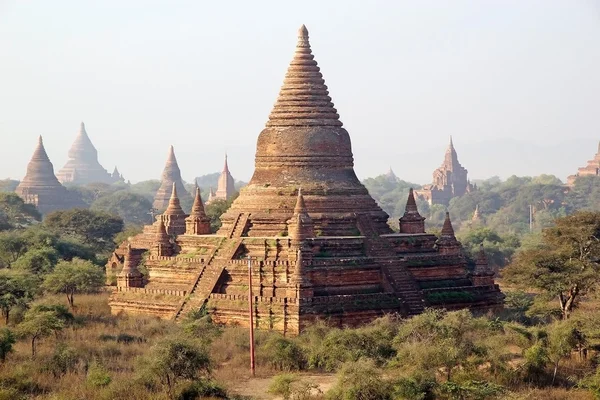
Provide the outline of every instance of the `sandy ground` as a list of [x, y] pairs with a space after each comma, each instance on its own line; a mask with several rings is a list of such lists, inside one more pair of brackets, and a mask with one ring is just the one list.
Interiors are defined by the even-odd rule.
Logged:
[[[256, 378], [248, 378], [244, 380], [240, 380], [227, 385], [229, 391], [239, 395], [249, 396], [258, 400], [273, 400], [280, 399], [282, 398], [266, 393], [273, 377], [262, 378], [264, 377], [258, 377]], [[333, 386], [335, 382], [335, 374], [308, 374], [297, 374], [302, 378], [300, 379], [318, 384], [321, 391], [325, 392]]]

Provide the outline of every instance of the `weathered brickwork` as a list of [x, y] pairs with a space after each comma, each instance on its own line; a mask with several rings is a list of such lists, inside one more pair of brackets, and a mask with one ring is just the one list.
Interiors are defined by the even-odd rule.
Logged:
[[[264, 130], [258, 137], [254, 176], [222, 218], [223, 225], [216, 234], [209, 234], [199, 192], [191, 216], [184, 217], [185, 231], [168, 231], [174, 219], [159, 215], [155, 224], [144, 229], [144, 233], [130, 239], [131, 251], [124, 243], [112, 256], [107, 269], [115, 276], [129, 252], [147, 252], [139, 261], [146, 271], [142, 287], [123, 287], [119, 282], [111, 298], [112, 312], [144, 313], [177, 320], [204, 306], [218, 323], [248, 325], [249, 301], [248, 256], [251, 260], [254, 321], [257, 327], [295, 334], [319, 318], [339, 326], [362, 324], [387, 313], [410, 315], [422, 312], [426, 306], [490, 308], [501, 306], [503, 297], [484, 264], [484, 254], [478, 261], [478, 268], [471, 274], [448, 217], [440, 238], [426, 232], [411, 190], [404, 216], [400, 220], [400, 233], [394, 233], [387, 224], [387, 217], [354, 174], [350, 137], [343, 127], [311, 50], [306, 29], [303, 25], [299, 31], [298, 44], [279, 96]], [[177, 190], [172, 190], [169, 204], [177, 204]]]

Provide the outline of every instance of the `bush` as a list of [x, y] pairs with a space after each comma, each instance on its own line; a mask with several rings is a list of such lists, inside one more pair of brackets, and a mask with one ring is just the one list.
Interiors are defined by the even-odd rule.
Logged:
[[381, 371], [376, 368], [373, 360], [366, 360], [362, 359], [355, 362], [350, 362], [343, 365], [338, 374], [338, 378], [335, 385], [326, 395], [327, 399], [334, 400], [351, 400], [355, 399], [368, 400], [392, 400], [393, 387], [389, 382], [383, 379]]
[[179, 400], [193, 400], [207, 398], [216, 398], [227, 399], [228, 397], [225, 389], [212, 380], [202, 380], [204, 379], [188, 383], [183, 385], [176, 397]]
[[89, 366], [86, 378], [86, 383], [93, 387], [104, 387], [110, 384], [112, 380], [109, 374], [107, 369], [101, 364], [97, 362], [91, 362], [93, 363]]
[[8, 354], [13, 351], [13, 346], [16, 341], [15, 337], [11, 330], [7, 328], [3, 328], [0, 332], [0, 362], [4, 362]]
[[300, 346], [290, 339], [280, 336], [271, 336], [260, 350], [261, 355], [266, 359], [269, 365], [278, 370], [287, 371], [300, 370], [304, 368], [306, 364], [306, 359]]
[[76, 351], [68, 347], [64, 343], [60, 343], [56, 348], [51, 358], [46, 363], [44, 370], [52, 373], [55, 377], [59, 377], [71, 371], [75, 370], [80, 359]]
[[322, 393], [316, 384], [304, 381], [294, 374], [281, 374], [274, 377], [268, 389], [269, 393], [280, 396], [285, 400], [307, 400], [312, 398], [314, 394], [322, 394]]
[[315, 340], [307, 347], [309, 367], [321, 369], [328, 371], [334, 371], [344, 362], [356, 361], [362, 358], [370, 358], [380, 365], [396, 354], [392, 342], [399, 324], [390, 317], [375, 320], [371, 325], [357, 329], [334, 329], [320, 332], [320, 340]]

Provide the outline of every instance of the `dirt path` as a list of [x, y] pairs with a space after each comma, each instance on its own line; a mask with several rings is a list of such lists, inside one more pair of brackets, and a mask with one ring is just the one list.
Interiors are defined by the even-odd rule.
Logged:
[[[235, 394], [252, 397], [253, 399], [260, 400], [274, 400], [282, 398], [267, 393], [268, 388], [271, 383], [273, 377], [259, 377], [255, 378], [249, 378], [243, 379], [227, 384], [228, 390]], [[317, 374], [303, 373], [297, 375], [303, 380], [317, 384], [322, 392], [325, 392], [333, 386], [335, 382], [335, 375], [331, 374]]]

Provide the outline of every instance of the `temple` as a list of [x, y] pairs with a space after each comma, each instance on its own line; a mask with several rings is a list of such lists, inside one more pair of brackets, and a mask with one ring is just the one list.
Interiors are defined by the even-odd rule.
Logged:
[[63, 168], [56, 175], [59, 181], [64, 184], [73, 184], [77, 185], [93, 183], [103, 183], [110, 184], [124, 181], [122, 176], [115, 167], [115, 171], [111, 174], [101, 166], [98, 160], [98, 154], [87, 133], [83, 122], [81, 122], [79, 132], [68, 153], [69, 159]]
[[433, 183], [429, 185], [425, 185], [422, 189], [415, 191], [416, 196], [431, 204], [442, 204], [447, 206], [452, 198], [461, 196], [469, 192], [476, 190], [476, 186], [469, 181], [467, 177], [468, 171], [459, 163], [456, 151], [453, 145], [452, 137], [445, 154], [444, 163], [433, 172]]
[[225, 155], [225, 160], [223, 169], [218, 179], [217, 189], [215, 193], [210, 187], [209, 196], [207, 200], [207, 204], [215, 200], [228, 200], [232, 198], [236, 192], [234, 179], [231, 174], [229, 170], [228, 164], [227, 155]]
[[185, 189], [181, 176], [181, 172], [178, 166], [177, 159], [176, 159], [173, 146], [170, 146], [168, 156], [161, 178], [161, 184], [154, 198], [153, 207], [159, 211], [163, 211], [168, 207], [171, 196], [171, 193], [174, 183], [179, 194], [187, 200], [191, 196]]
[[[355, 175], [349, 134], [343, 127], [311, 50], [307, 28], [301, 26], [296, 49], [277, 100], [257, 143], [254, 175], [222, 217], [222, 228], [210, 235], [198, 190], [192, 214], [185, 217], [177, 207], [178, 190], [172, 190], [169, 209], [141, 233], [120, 246], [107, 263], [107, 271], [117, 285], [109, 300], [112, 312], [140, 313], [178, 320], [200, 309], [206, 310], [217, 323], [248, 325], [249, 289], [254, 300], [253, 315], [257, 327], [295, 335], [315, 320], [322, 319], [339, 326], [362, 324], [387, 313], [398, 313], [407, 317], [421, 312], [427, 307], [488, 309], [502, 306], [503, 295], [482, 263], [482, 280], [467, 268], [467, 261], [447, 216], [440, 238], [425, 232], [423, 217], [419, 214], [412, 189], [409, 195], [405, 213], [400, 220], [400, 233], [394, 233], [387, 224], [388, 216], [376, 203]], [[126, 275], [136, 279], [140, 270], [147, 271], [139, 287], [123, 284]], [[249, 287], [248, 270], [253, 275], [253, 284]]]
[[85, 207], [85, 204], [78, 198], [67, 190], [58, 180], [54, 173], [53, 165], [49, 159], [44, 147], [42, 137], [39, 135], [37, 146], [27, 167], [27, 171], [25, 176], [16, 189], [16, 192], [26, 203], [35, 205], [43, 216], [52, 211], [81, 207]]
[[567, 185], [573, 186], [577, 177], [582, 176], [600, 176], [600, 144], [599, 142], [597, 152], [593, 159], [588, 161], [586, 166], [579, 168], [577, 173], [568, 177], [567, 180]]

